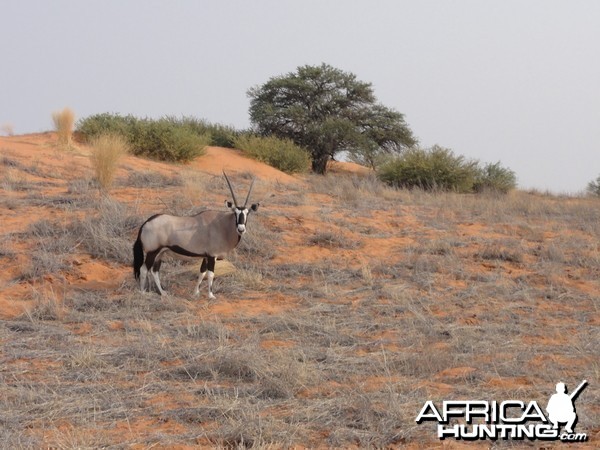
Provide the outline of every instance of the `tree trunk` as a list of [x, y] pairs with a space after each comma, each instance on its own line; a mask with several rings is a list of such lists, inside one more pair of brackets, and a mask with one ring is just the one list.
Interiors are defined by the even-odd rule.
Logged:
[[328, 164], [330, 158], [329, 155], [322, 155], [318, 157], [313, 157], [312, 162], [312, 169], [315, 173], [323, 175], [326, 174], [327, 168], [327, 162]]

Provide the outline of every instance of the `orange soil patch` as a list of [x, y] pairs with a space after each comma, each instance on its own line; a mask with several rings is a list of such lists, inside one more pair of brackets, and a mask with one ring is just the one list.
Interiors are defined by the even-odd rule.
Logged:
[[348, 173], [362, 175], [367, 175], [374, 172], [373, 170], [367, 167], [351, 162], [330, 161], [328, 164], [328, 171], [332, 173]]
[[445, 369], [436, 374], [435, 377], [437, 379], [449, 379], [464, 378], [477, 371], [477, 369], [472, 367], [458, 367], [454, 368]]
[[207, 147], [206, 154], [196, 159], [189, 164], [189, 167], [207, 173], [220, 176], [224, 170], [229, 174], [232, 173], [250, 173], [260, 179], [267, 179], [273, 182], [284, 183], [298, 183], [297, 179], [274, 168], [245, 156], [242, 151], [220, 147]]
[[221, 299], [200, 307], [206, 310], [209, 314], [213, 314], [220, 317], [227, 316], [234, 316], [236, 315], [249, 317], [263, 314], [272, 315], [279, 314], [293, 307], [295, 303], [285, 296], [276, 293], [270, 294], [268, 298], [257, 294], [252, 295], [248, 292], [247, 296], [255, 297], [250, 299], [231, 299], [227, 300]]
[[507, 390], [516, 390], [521, 389], [525, 386], [530, 386], [534, 383], [527, 377], [495, 377], [487, 380], [486, 384], [491, 387], [496, 388]]
[[296, 344], [294, 342], [274, 339], [268, 339], [261, 341], [260, 346], [265, 349], [284, 348], [290, 348], [295, 346]]
[[96, 290], [113, 289], [117, 287], [122, 283], [125, 276], [129, 276], [130, 273], [124, 274], [122, 267], [115, 267], [100, 261], [93, 259], [86, 255], [82, 256], [74, 260], [73, 263], [77, 269], [78, 275], [70, 280], [72, 285], [84, 289], [91, 289]]

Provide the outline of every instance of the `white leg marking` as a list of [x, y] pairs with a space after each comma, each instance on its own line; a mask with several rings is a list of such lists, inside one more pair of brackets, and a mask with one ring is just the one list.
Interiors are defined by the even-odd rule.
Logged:
[[159, 276], [159, 272], [158, 271], [154, 271], [154, 265], [155, 265], [161, 261], [161, 255], [168, 249], [164, 248], [156, 255], [156, 256], [154, 260], [153, 267], [150, 269], [150, 273], [158, 290], [161, 295], [165, 295], [166, 293], [162, 287]]
[[141, 291], [143, 292], [146, 290], [147, 280], [148, 271], [146, 267], [144, 262], [141, 267], [140, 270], [140, 279], [139, 277], [140, 287]]
[[150, 273], [151, 273], [154, 280], [155, 284], [159, 291], [161, 295], [165, 295], [166, 293], [162, 288], [161, 284], [160, 283], [158, 272], [151, 270]]
[[214, 275], [214, 272], [210, 271], [208, 271], [208, 294], [209, 299], [216, 299], [216, 298], [212, 292], [212, 287]]
[[200, 291], [199, 292], [200, 285], [204, 278], [207, 272], [206, 271], [204, 272], [200, 272], [199, 275], [197, 283], [194, 291], [194, 295], [199, 295]]

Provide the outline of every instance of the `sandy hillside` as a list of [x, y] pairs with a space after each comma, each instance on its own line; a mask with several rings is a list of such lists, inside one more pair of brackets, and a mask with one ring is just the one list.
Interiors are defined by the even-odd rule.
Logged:
[[[597, 448], [600, 438], [600, 391], [598, 384], [600, 345], [600, 203], [593, 199], [552, 197], [519, 192], [502, 197], [396, 191], [380, 185], [367, 168], [336, 162], [329, 176], [292, 176], [245, 157], [240, 151], [214, 147], [188, 165], [175, 165], [129, 156], [122, 158], [114, 186], [107, 195], [95, 188], [86, 145], [60, 150], [52, 133], [0, 138], [0, 338], [1, 342], [0, 439], [9, 448], [217, 448], [328, 448], [401, 447], [488, 448], [491, 442], [438, 441], [433, 424], [416, 425], [414, 419], [425, 402], [458, 399], [534, 400], [545, 406], [558, 380], [573, 388], [584, 378], [591, 382], [577, 399], [578, 431], [587, 433], [589, 440], [575, 448]], [[140, 224], [153, 213], [191, 214], [205, 208], [220, 209], [230, 196], [221, 171], [228, 173], [242, 199], [253, 177], [257, 177], [252, 200], [261, 202], [238, 249], [217, 265], [214, 302], [207, 300], [205, 283], [198, 299], [191, 295], [199, 266], [195, 262], [166, 261], [160, 274], [169, 296], [139, 292], [131, 274], [131, 248]], [[552, 449], [562, 444], [538, 441], [530, 444]], [[501, 448], [515, 443], [498, 441]]]

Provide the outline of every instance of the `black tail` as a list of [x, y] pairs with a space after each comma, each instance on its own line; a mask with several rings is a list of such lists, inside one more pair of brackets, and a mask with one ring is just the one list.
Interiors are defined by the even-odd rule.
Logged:
[[143, 245], [141, 239], [141, 235], [143, 227], [150, 221], [162, 214], [156, 214], [147, 219], [142, 225], [139, 230], [137, 238], [133, 246], [133, 271], [135, 279], [138, 280], [140, 276], [140, 269], [144, 262], [144, 256]]
[[141, 240], [141, 227], [137, 239], [133, 246], [133, 270], [135, 279], [138, 280], [140, 276], [140, 269], [143, 263], [144, 258], [143, 247]]

